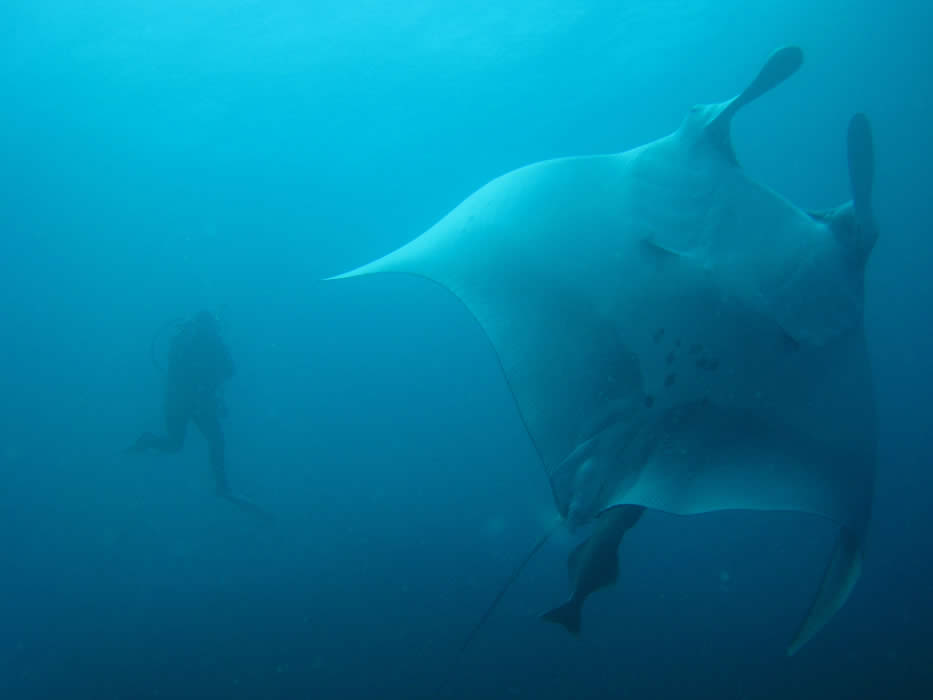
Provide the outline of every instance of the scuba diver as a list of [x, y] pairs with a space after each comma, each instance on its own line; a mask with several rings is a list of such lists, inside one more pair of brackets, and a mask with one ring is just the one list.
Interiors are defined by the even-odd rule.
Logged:
[[[220, 335], [217, 319], [208, 311], [201, 311], [192, 320], [170, 324], [164, 327], [178, 326], [178, 331], [170, 341], [166, 366], [162, 369], [153, 357], [153, 363], [164, 372], [164, 390], [163, 403], [165, 434], [143, 433], [127, 451], [133, 453], [152, 451], [163, 454], [176, 453], [182, 449], [189, 421], [193, 422], [206, 439], [209, 447], [209, 459], [218, 495], [237, 502], [242, 500], [231, 496], [224, 467], [224, 441], [221, 425], [223, 403], [221, 393], [222, 385], [234, 375], [234, 366], [229, 352]], [[160, 333], [153, 340], [153, 350]]]

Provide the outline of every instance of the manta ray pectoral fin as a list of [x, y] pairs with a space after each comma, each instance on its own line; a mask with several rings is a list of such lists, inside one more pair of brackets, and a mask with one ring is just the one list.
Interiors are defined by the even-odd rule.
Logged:
[[678, 250], [672, 247], [662, 244], [651, 238], [645, 238], [641, 241], [644, 250], [650, 254], [659, 255], [666, 257], [671, 256], [679, 258], [690, 257], [691, 253]]
[[849, 527], [843, 527], [840, 531], [831, 559], [825, 571], [817, 594], [804, 620], [787, 650], [788, 655], [794, 655], [801, 647], [818, 633], [844, 604], [851, 593], [860, 575], [862, 566], [862, 548], [861, 537]]

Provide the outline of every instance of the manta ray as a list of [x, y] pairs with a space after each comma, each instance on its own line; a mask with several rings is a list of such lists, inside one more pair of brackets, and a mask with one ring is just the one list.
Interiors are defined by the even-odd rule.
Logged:
[[864, 269], [879, 232], [872, 212], [873, 148], [868, 118], [857, 113], [848, 126], [848, 161], [852, 201], [821, 212], [806, 211], [749, 177], [739, 164], [730, 139], [730, 123], [740, 109], [790, 77], [802, 65], [802, 50], [788, 46], [773, 53], [747, 88], [728, 102], [693, 106], [676, 132], [622, 153], [547, 160], [519, 168], [485, 184], [420, 236], [391, 253], [336, 278], [391, 272], [418, 275], [442, 285], [465, 304], [489, 338], [547, 476], [561, 520], [572, 530], [599, 520], [617, 524], [579, 551], [571, 568], [589, 581], [577, 597], [614, 580], [615, 551], [625, 527], [600, 515], [623, 505], [689, 515], [728, 509], [801, 512], [823, 516], [838, 525], [838, 539], [814, 601], [787, 650], [793, 654], [818, 632], [846, 601], [861, 572], [863, 542], [870, 515], [876, 459], [876, 408], [863, 324]]

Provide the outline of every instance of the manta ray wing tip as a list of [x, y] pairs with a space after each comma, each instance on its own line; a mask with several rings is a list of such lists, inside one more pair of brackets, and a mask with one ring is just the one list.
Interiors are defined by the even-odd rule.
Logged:
[[323, 278], [322, 281], [331, 281], [348, 279], [366, 275], [378, 271], [374, 266], [379, 260], [373, 262], [347, 271], [342, 273]]

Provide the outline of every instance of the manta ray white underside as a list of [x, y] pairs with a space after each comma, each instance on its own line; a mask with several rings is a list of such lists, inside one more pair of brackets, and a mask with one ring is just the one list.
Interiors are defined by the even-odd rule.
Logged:
[[788, 77], [802, 64], [802, 51], [792, 47], [775, 51], [750, 87], [728, 102], [694, 107], [674, 134], [623, 153], [545, 161], [515, 170], [484, 185], [426, 232], [397, 251], [339, 277], [394, 271], [419, 275], [445, 286], [468, 307], [492, 342], [523, 419], [547, 472], [559, 511], [574, 528], [614, 505], [635, 504], [680, 514], [736, 509], [803, 511], [828, 517], [840, 525], [840, 538], [815, 601], [790, 648], [791, 654], [815, 634], [845, 601], [860, 572], [862, 539], [870, 511], [876, 456], [875, 400], [862, 323], [864, 265], [877, 236], [870, 200], [873, 169], [871, 135], [867, 120], [858, 114], [849, 126], [849, 165], [854, 201], [822, 213], [808, 213], [750, 178], [737, 163], [728, 131], [735, 112]]

